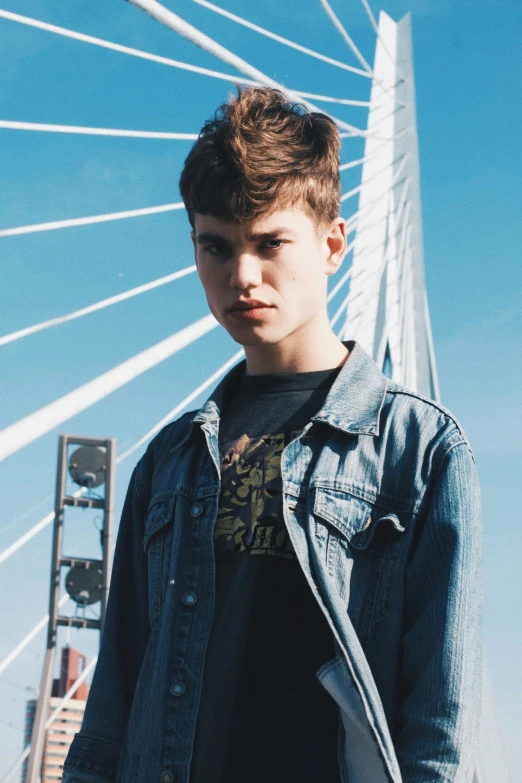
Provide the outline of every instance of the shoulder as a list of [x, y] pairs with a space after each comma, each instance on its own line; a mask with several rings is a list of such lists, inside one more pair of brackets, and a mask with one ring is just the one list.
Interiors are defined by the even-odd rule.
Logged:
[[471, 448], [464, 430], [456, 417], [446, 407], [435, 401], [409, 390], [398, 384], [388, 381], [381, 417], [381, 430], [383, 434], [403, 443], [405, 452], [415, 451], [421, 457], [425, 466], [429, 464], [436, 472], [440, 469], [447, 456], [457, 447], [461, 447], [473, 458]]
[[188, 435], [192, 421], [197, 412], [197, 408], [187, 412], [177, 419], [164, 427], [154, 438], [148, 446], [157, 462], [166, 451], [171, 449], [179, 443]]
[[193, 410], [187, 412], [177, 419], [170, 423], [160, 430], [158, 434], [152, 439], [143, 455], [137, 464], [135, 470], [137, 489], [143, 491], [151, 484], [152, 476], [157, 467], [169, 454], [172, 449], [186, 438], [190, 431], [192, 421], [198, 410]]

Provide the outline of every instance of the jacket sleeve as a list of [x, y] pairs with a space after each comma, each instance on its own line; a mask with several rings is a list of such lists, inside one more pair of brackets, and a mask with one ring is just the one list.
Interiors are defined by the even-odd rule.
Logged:
[[[148, 614], [148, 587], [147, 566], [142, 544], [147, 505], [142, 481], [143, 459], [134, 470], [126, 496], [117, 538], [105, 624], [102, 635], [99, 656], [87, 702], [81, 730], [73, 739], [64, 767], [64, 781], [71, 783], [77, 780], [83, 783], [85, 775], [87, 783], [107, 783], [115, 779], [122, 741], [129, 715], [137, 680], [150, 633]], [[88, 775], [94, 776], [92, 782]]]
[[451, 447], [444, 455], [425, 515], [418, 528], [412, 554], [406, 570], [405, 604], [398, 700], [398, 720], [395, 733], [395, 746], [404, 783], [472, 783], [479, 731], [482, 670], [482, 603], [480, 494], [474, 461], [467, 444], [461, 441]]
[[112, 779], [88, 772], [75, 770], [71, 768], [64, 768], [64, 773], [61, 779], [62, 783], [109, 783]]

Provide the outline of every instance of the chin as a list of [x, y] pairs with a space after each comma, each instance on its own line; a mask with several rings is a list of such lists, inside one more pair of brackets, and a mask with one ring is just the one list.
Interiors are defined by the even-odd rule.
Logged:
[[251, 329], [248, 331], [244, 329], [240, 330], [227, 330], [232, 339], [239, 344], [245, 347], [268, 346], [273, 346], [279, 343], [287, 337], [289, 333], [274, 332], [274, 330], [266, 331], [262, 329], [257, 330]]

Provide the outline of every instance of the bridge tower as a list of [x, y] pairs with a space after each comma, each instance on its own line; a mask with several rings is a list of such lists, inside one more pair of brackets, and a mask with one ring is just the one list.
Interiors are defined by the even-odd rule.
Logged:
[[379, 20], [365, 149], [354, 250], [350, 293], [344, 335], [358, 340], [378, 364], [394, 380], [433, 399], [440, 398], [424, 277], [419, 168], [410, 14], [395, 22], [382, 10]]

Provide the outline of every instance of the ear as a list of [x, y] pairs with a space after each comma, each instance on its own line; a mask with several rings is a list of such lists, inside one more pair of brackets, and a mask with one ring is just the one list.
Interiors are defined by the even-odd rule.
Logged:
[[330, 224], [325, 233], [325, 240], [328, 250], [328, 254], [325, 260], [325, 275], [333, 275], [339, 268], [346, 254], [347, 245], [346, 224], [344, 218], [338, 217]]

